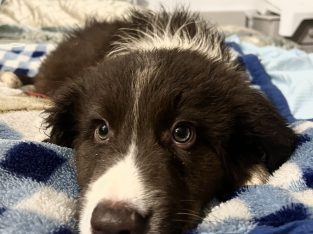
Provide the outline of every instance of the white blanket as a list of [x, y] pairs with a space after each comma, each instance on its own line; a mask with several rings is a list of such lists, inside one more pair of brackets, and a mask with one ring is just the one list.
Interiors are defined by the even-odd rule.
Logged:
[[127, 2], [131, 2], [131, 0], [125, 1], [103, 0], [7, 0], [3, 1], [0, 0], [0, 20], [1, 24], [5, 24], [12, 25], [39, 28], [48, 27], [70, 27], [83, 25], [86, 19], [91, 17], [95, 17], [99, 19], [103, 19], [110, 20], [124, 17], [126, 13], [133, 5]]

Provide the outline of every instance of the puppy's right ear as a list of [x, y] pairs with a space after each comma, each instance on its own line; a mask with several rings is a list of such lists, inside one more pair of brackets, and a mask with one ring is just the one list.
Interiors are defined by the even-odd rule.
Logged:
[[47, 128], [50, 129], [50, 137], [49, 142], [55, 144], [72, 148], [73, 146], [73, 142], [77, 134], [77, 118], [79, 98], [79, 89], [77, 84], [66, 84], [61, 88], [52, 96], [53, 106], [44, 112], [48, 115], [46, 118]]

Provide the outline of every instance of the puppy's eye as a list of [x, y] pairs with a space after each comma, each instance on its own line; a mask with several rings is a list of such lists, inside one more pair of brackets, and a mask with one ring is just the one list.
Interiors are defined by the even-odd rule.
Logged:
[[95, 138], [96, 140], [102, 142], [100, 141], [104, 141], [108, 139], [109, 137], [109, 127], [107, 122], [103, 122], [102, 124], [98, 125], [98, 126], [95, 131]]
[[180, 122], [173, 125], [175, 126], [172, 129], [172, 138], [174, 142], [178, 147], [185, 148], [185, 149], [189, 147], [195, 142], [196, 134], [195, 129], [191, 123], [185, 122]]

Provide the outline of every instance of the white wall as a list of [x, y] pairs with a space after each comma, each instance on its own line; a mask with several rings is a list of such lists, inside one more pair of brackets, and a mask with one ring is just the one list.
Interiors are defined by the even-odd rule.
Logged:
[[178, 5], [182, 5], [189, 6], [191, 10], [200, 11], [251, 11], [255, 10], [256, 6], [260, 0], [138, 0], [138, 2], [144, 2], [148, 7], [153, 9], [157, 9], [162, 5], [169, 9], [173, 8]]
[[174, 9], [178, 6], [186, 6], [192, 11], [200, 12], [203, 18], [209, 20], [214, 23], [222, 25], [229, 25], [229, 24], [241, 26], [245, 26], [248, 24], [250, 16], [256, 11], [258, 5], [262, 0], [137, 0], [136, 2], [139, 4], [154, 10], [158, 10], [162, 5], [168, 10]]

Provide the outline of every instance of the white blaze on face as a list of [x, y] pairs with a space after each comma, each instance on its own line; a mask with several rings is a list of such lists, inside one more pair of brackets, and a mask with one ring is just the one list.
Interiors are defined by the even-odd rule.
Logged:
[[85, 196], [85, 203], [81, 212], [81, 217], [79, 226], [80, 232], [84, 234], [91, 233], [91, 225], [90, 223], [93, 211], [99, 202], [105, 200], [115, 202], [123, 202], [128, 204], [144, 214], [146, 210], [144, 195], [146, 194], [140, 174], [135, 162], [135, 156], [137, 153], [136, 145], [132, 142], [125, 157], [110, 168], [101, 176], [97, 180], [90, 184]]

